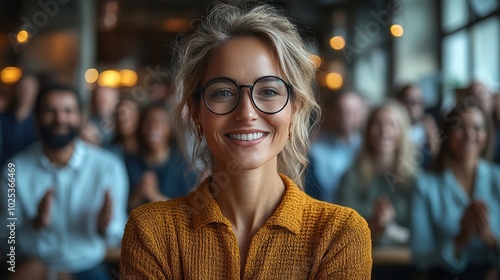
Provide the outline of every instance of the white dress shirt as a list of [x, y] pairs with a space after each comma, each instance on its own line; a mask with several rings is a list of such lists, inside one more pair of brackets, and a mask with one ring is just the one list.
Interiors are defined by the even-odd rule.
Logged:
[[[36, 142], [7, 161], [2, 171], [3, 179], [0, 185], [2, 193], [1, 205], [2, 221], [6, 221], [8, 178], [7, 163], [15, 163], [15, 193], [16, 205], [15, 209], [16, 225], [16, 252], [26, 256], [39, 258], [53, 269], [69, 272], [78, 272], [93, 268], [104, 260], [107, 247], [119, 246], [127, 218], [126, 208], [128, 196], [128, 182], [125, 166], [118, 157], [103, 149], [89, 145], [77, 138], [74, 150], [67, 165], [63, 167], [58, 167], [52, 164], [43, 152], [41, 142]], [[39, 204], [45, 194], [51, 188], [55, 191], [50, 209], [50, 225], [36, 230], [32, 227], [32, 222], [37, 214]], [[109, 191], [112, 202], [112, 216], [104, 237], [99, 234], [97, 228], [97, 218], [104, 202], [106, 189]], [[8, 228], [2, 227], [1, 232], [6, 232]]]

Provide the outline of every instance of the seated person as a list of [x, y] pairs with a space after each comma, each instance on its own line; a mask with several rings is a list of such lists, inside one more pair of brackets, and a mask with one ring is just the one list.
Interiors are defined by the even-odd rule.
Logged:
[[396, 95], [396, 99], [405, 106], [409, 114], [411, 123], [408, 131], [410, 140], [421, 153], [421, 158], [419, 158], [420, 166], [424, 168], [428, 168], [432, 160], [437, 154], [439, 146], [439, 139], [435, 139], [438, 134], [436, 122], [433, 116], [425, 112], [425, 106], [422, 94], [421, 89], [412, 85], [406, 85]]
[[483, 159], [491, 142], [490, 137], [492, 132], [489, 120], [483, 111], [477, 106], [470, 103], [460, 103], [445, 116], [441, 124], [445, 137], [441, 145], [440, 152], [433, 167], [433, 171], [418, 177], [416, 191], [413, 200], [411, 235], [411, 246], [415, 263], [421, 270], [432, 270], [431, 275], [437, 279], [487, 279], [487, 273], [500, 265], [500, 188], [500, 166]]
[[137, 137], [139, 121], [139, 107], [137, 103], [131, 99], [121, 99], [117, 106], [114, 116], [115, 118], [115, 138], [106, 148], [120, 157], [124, 160], [127, 156], [137, 154], [139, 145]]
[[92, 123], [99, 132], [98, 145], [105, 147], [109, 145], [113, 139], [114, 135], [114, 131], [115, 121], [113, 113], [114, 112], [119, 101], [120, 89], [116, 88], [98, 86], [92, 91], [91, 98], [91, 110], [89, 118], [89, 122]]
[[309, 157], [310, 163], [306, 172], [306, 181], [305, 190], [308, 194], [317, 199], [333, 203], [337, 202], [336, 195], [338, 191], [338, 184], [342, 175], [349, 169], [356, 158], [361, 144], [361, 135], [360, 131], [364, 121], [364, 111], [365, 109], [363, 101], [359, 95], [351, 91], [344, 91], [346, 92], [330, 93], [333, 95], [327, 97], [325, 106], [326, 115], [317, 139], [312, 142]]
[[338, 203], [355, 209], [367, 220], [371, 230], [374, 245], [388, 246], [395, 245], [405, 245], [409, 244], [410, 207], [411, 195], [414, 186], [418, 163], [412, 160], [415, 152], [414, 146], [408, 138], [409, 117], [403, 106], [393, 100], [373, 109], [368, 119], [363, 139], [361, 150], [356, 163], [353, 168], [346, 172], [342, 178], [339, 186]]
[[[103, 264], [107, 248], [119, 246], [126, 221], [126, 204], [128, 193], [128, 184], [124, 165], [116, 156], [105, 150], [88, 144], [78, 138], [82, 118], [81, 113], [82, 106], [76, 91], [68, 87], [57, 85], [50, 85], [41, 90], [36, 101], [35, 112], [41, 140], [34, 143], [9, 160], [15, 167], [15, 191], [8, 185], [9, 177], [6, 171], [1, 186], [1, 197], [6, 198], [8, 193], [14, 193], [16, 201], [16, 251], [17, 261], [16, 272], [12, 274], [13, 279], [44, 279], [54, 272], [68, 273], [77, 279], [109, 279], [109, 275]], [[1, 199], [1, 209], [7, 209], [7, 199]]]
[[162, 101], [160, 103], [154, 103], [144, 108], [141, 114], [139, 126], [139, 137], [140, 151], [134, 156], [125, 158], [126, 164], [130, 178], [131, 194], [129, 202], [129, 210], [133, 209], [138, 206], [146, 202], [171, 199], [186, 195], [194, 188], [198, 177], [184, 158], [181, 152], [173, 143], [173, 135], [171, 131], [171, 124], [168, 110]]
[[12, 97], [10, 105], [6, 112], [0, 113], [0, 166], [4, 166], [8, 159], [29, 145], [38, 140], [39, 136], [36, 127], [35, 118], [33, 110], [36, 97], [39, 91], [40, 83], [39, 78], [31, 74], [25, 73], [18, 82], [14, 85]]

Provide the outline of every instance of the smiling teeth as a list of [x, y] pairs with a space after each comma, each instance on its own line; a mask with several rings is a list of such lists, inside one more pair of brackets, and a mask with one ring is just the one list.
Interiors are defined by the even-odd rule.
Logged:
[[257, 132], [257, 133], [239, 134], [230, 134], [230, 138], [237, 140], [248, 141], [256, 140], [261, 138], [265, 135], [264, 134], [263, 132]]

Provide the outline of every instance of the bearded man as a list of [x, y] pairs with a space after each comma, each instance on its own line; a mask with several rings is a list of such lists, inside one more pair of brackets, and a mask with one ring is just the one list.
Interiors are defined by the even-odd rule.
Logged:
[[[88, 144], [78, 138], [82, 123], [82, 106], [78, 93], [72, 88], [60, 85], [49, 85], [40, 90], [35, 105], [36, 122], [40, 133], [41, 140], [29, 146], [9, 160], [3, 169], [1, 187], [1, 216], [7, 215], [7, 195], [15, 194], [15, 210], [8, 217], [15, 217], [16, 229], [16, 273], [11, 274], [12, 279], [44, 279], [55, 274], [68, 274], [74, 279], [109, 279], [109, 275], [103, 263], [108, 247], [119, 246], [127, 218], [126, 207], [128, 192], [127, 174], [124, 165], [117, 157], [102, 149]], [[7, 244], [9, 240], [3, 240], [1, 244]], [[7, 217], [2, 217], [5, 222]]]

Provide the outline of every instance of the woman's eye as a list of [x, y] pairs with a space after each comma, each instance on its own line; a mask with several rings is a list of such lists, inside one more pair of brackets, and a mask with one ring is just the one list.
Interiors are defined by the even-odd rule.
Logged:
[[235, 95], [232, 91], [228, 90], [220, 90], [213, 92], [210, 96], [215, 99], [222, 99], [229, 98], [235, 96]]
[[273, 89], [266, 89], [259, 91], [258, 96], [260, 97], [267, 98], [279, 96], [279, 92]]

